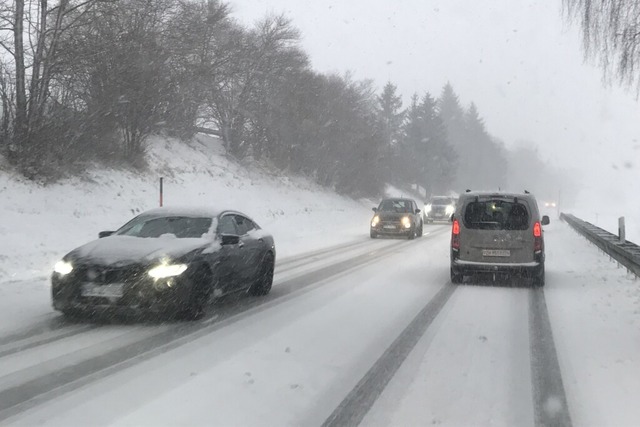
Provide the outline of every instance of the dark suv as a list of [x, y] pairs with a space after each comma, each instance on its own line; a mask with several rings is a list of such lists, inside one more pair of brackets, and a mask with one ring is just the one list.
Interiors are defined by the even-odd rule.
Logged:
[[375, 238], [381, 235], [389, 235], [404, 236], [413, 239], [417, 236], [420, 237], [423, 233], [423, 222], [420, 214], [421, 210], [417, 206], [416, 202], [412, 199], [402, 198], [389, 198], [381, 201], [378, 207], [373, 208], [375, 214], [370, 223], [370, 234], [371, 238]]
[[549, 223], [549, 216], [540, 216], [537, 203], [533, 195], [526, 192], [521, 194], [507, 193], [467, 192], [460, 196], [453, 218], [451, 245], [451, 282], [456, 283], [462, 282], [464, 276], [486, 273], [512, 275], [516, 274], [532, 278], [534, 286], [543, 286], [545, 282], [545, 250], [542, 226]]

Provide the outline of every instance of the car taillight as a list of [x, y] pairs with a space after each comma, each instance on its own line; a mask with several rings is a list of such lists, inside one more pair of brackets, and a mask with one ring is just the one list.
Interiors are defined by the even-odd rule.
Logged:
[[452, 237], [451, 244], [452, 248], [457, 249], [461, 248], [460, 247], [460, 225], [458, 220], [454, 220], [452, 228]]
[[543, 247], [542, 238], [542, 230], [541, 223], [539, 222], [535, 222], [533, 229], [534, 241], [534, 252], [538, 252], [542, 251], [542, 245]]

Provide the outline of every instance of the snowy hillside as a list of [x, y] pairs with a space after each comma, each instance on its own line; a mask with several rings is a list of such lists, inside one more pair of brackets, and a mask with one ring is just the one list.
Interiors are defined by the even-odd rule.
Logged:
[[164, 205], [209, 206], [231, 208], [245, 212], [264, 228], [274, 234], [279, 257], [285, 257], [296, 252], [368, 236], [368, 221], [371, 216], [371, 201], [357, 201], [337, 195], [303, 178], [292, 178], [268, 172], [258, 165], [243, 166], [225, 156], [223, 147], [217, 139], [200, 136], [188, 145], [170, 140], [154, 138], [149, 141], [149, 170], [144, 173], [122, 170], [93, 169], [82, 178], [69, 179], [50, 186], [39, 186], [16, 176], [0, 172], [0, 276], [0, 294], [5, 295], [24, 291], [22, 283], [17, 290], [12, 284], [33, 279], [40, 282], [47, 279], [55, 262], [68, 251], [97, 237], [99, 231], [116, 229], [138, 213], [159, 206], [159, 178], [164, 176]]

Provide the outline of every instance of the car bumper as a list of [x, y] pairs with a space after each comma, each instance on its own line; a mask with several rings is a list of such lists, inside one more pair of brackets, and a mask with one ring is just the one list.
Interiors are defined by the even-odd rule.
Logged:
[[428, 213], [424, 215], [424, 219], [427, 221], [440, 221], [449, 222], [451, 218], [451, 214], [441, 213]]
[[150, 278], [134, 282], [125, 283], [122, 296], [117, 297], [107, 296], [83, 296], [81, 290], [83, 284], [73, 280], [60, 279], [54, 275], [52, 279], [52, 305], [55, 310], [62, 311], [83, 312], [87, 313], [110, 312], [125, 314], [159, 313], [176, 313], [187, 307], [191, 290], [187, 282], [174, 279], [170, 288], [167, 279], [163, 279], [164, 283], [153, 282]]
[[413, 231], [413, 227], [407, 228], [400, 225], [398, 225], [393, 228], [379, 227], [381, 226], [375, 227], [371, 227], [371, 232], [380, 235], [387, 235], [406, 236], [410, 235]]
[[464, 275], [471, 274], [496, 273], [514, 275], [529, 275], [527, 276], [538, 274], [543, 267], [543, 263], [537, 261], [522, 263], [494, 263], [476, 262], [453, 259], [451, 262], [451, 269], [453, 274], [460, 274]]

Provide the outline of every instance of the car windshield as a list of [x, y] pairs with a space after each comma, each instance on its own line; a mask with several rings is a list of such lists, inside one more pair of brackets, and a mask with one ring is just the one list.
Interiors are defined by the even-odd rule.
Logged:
[[464, 211], [464, 222], [466, 227], [473, 229], [496, 230], [526, 230], [529, 226], [529, 217], [527, 208], [524, 204], [517, 202], [512, 202], [500, 200], [491, 200], [487, 201], [480, 201], [468, 203]]
[[448, 198], [433, 198], [430, 203], [433, 205], [449, 205], [453, 203], [452, 199]]
[[156, 238], [165, 235], [172, 235], [178, 238], [200, 238], [210, 230], [212, 222], [212, 218], [202, 217], [174, 216], [154, 217], [146, 217], [142, 216], [134, 219], [119, 230], [115, 234], [119, 235], [146, 238]]
[[411, 202], [406, 200], [385, 200], [380, 203], [378, 210], [384, 212], [409, 213], [412, 211], [411, 206]]

